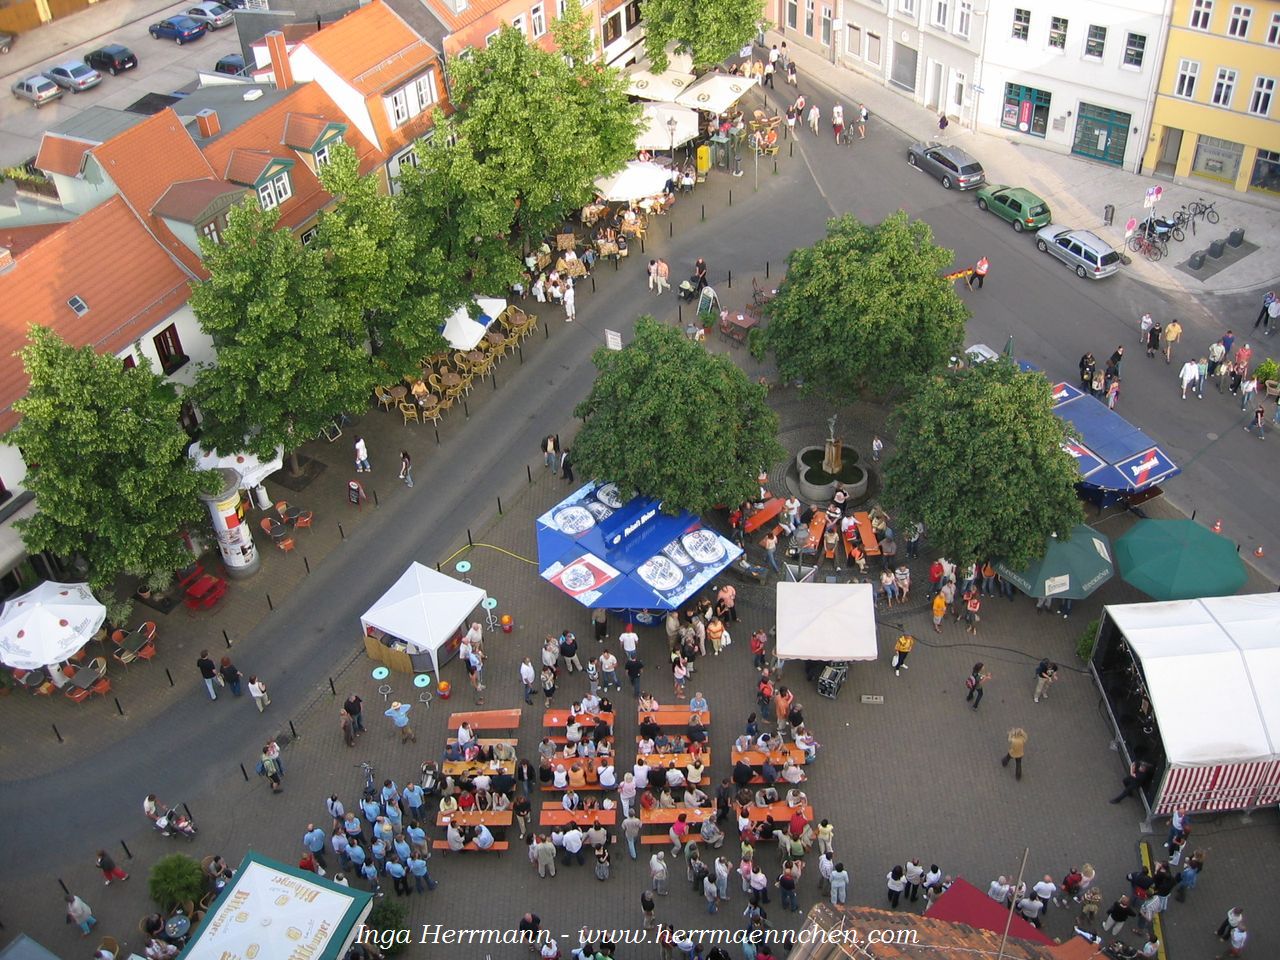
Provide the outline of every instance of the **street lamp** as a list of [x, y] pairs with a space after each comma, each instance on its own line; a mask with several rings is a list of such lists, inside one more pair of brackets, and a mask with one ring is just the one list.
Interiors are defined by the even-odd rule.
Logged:
[[666, 122], [666, 125], [669, 132], [671, 156], [672, 162], [674, 166], [674, 138], [678, 124], [677, 119], [673, 116], [669, 116]]

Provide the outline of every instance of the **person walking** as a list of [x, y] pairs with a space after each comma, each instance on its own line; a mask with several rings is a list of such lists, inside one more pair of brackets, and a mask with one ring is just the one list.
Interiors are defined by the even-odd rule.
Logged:
[[1130, 904], [1130, 896], [1122, 895], [1106, 912], [1102, 924], [1103, 932], [1114, 937], [1119, 938], [1127, 921], [1137, 915]]
[[233, 695], [237, 697], [241, 696], [242, 675], [229, 658], [224, 656], [220, 660], [219, 671], [220, 683], [230, 689]]
[[[1253, 400], [1259, 385], [1256, 377], [1250, 377], [1246, 378], [1242, 378], [1239, 387], [1239, 392], [1241, 400], [1240, 407], [1242, 411], [1248, 410], [1249, 404]], [[1245, 425], [1245, 430], [1249, 429], [1249, 425]]]
[[1111, 382], [1106, 391], [1106, 402], [1109, 409], [1114, 410], [1118, 401], [1121, 388], [1121, 380], [1115, 377]]
[[845, 868], [843, 862], [837, 862], [829, 877], [830, 891], [830, 901], [833, 906], [844, 904], [846, 900], [846, 895], [849, 882], [849, 875]]
[[1007, 767], [1011, 759], [1015, 764], [1015, 778], [1020, 781], [1022, 774], [1022, 762], [1028, 737], [1026, 731], [1020, 727], [1014, 727], [1008, 733], [1007, 751], [1001, 762], [1002, 767]]
[[984, 694], [984, 683], [991, 678], [991, 674], [983, 672], [984, 663], [978, 662], [973, 667], [970, 675], [966, 680], [965, 684], [967, 691], [966, 702], [971, 702], [973, 710], [977, 710]]
[[327, 870], [328, 866], [325, 854], [326, 836], [324, 830], [318, 827], [313, 823], [308, 823], [303, 839], [303, 846], [311, 855], [314, 860], [322, 869]]
[[931, 604], [931, 612], [934, 632], [941, 633], [941, 623], [947, 611], [947, 600], [941, 591], [934, 595]]
[[343, 711], [351, 717], [354, 731], [357, 736], [364, 731], [362, 712], [362, 699], [353, 692], [344, 703], [343, 707]]
[[519, 674], [523, 689], [525, 704], [532, 705], [535, 689], [536, 675], [532, 664], [530, 658], [524, 657], [519, 669]]
[[776, 68], [775, 63], [771, 61], [764, 65], [763, 81], [763, 85], [774, 89], [774, 76]]
[[983, 256], [976, 263], [972, 273], [966, 279], [966, 283], [969, 289], [973, 290], [975, 280], [978, 288], [982, 289], [990, 266], [988, 258]]
[[1156, 320], [1147, 332], [1146, 349], [1146, 355], [1152, 359], [1160, 348], [1163, 336], [1163, 326]]
[[399, 479], [403, 481], [407, 487], [412, 488], [413, 486], [411, 457], [408, 451], [402, 449], [400, 457], [400, 466]]
[[565, 448], [561, 456], [560, 463], [560, 477], [569, 483], [575, 482], [573, 470], [572, 452], [570, 448]]
[[255, 675], [248, 676], [247, 688], [248, 692], [252, 698], [259, 713], [263, 713], [265, 709], [271, 702], [265, 682]]
[[409, 742], [416, 742], [416, 736], [409, 722], [409, 714], [412, 704], [403, 704], [398, 701], [393, 701], [390, 708], [383, 713], [391, 720], [395, 729], [399, 731], [402, 743]]
[[78, 895], [68, 894], [65, 899], [66, 903], [66, 913], [69, 923], [73, 923], [79, 926], [83, 937], [89, 936], [91, 929], [97, 922], [90, 907]]
[[917, 640], [911, 635], [904, 633], [898, 637], [895, 646], [895, 652], [892, 662], [895, 675], [899, 677], [901, 670], [908, 669], [905, 663]]
[[109, 886], [115, 880], [128, 880], [130, 875], [118, 867], [111, 856], [104, 850], [98, 850], [96, 860], [96, 866], [103, 873], [105, 885]]
[[777, 555], [778, 537], [774, 531], [770, 530], [766, 535], [762, 542], [766, 563], [772, 570], [776, 576], [781, 577], [782, 572], [777, 559]]
[[372, 472], [368, 454], [366, 442], [362, 436], [356, 435], [354, 439], [354, 455], [357, 473], [366, 472]]
[[844, 132], [844, 114], [842, 104], [836, 103], [832, 109], [832, 126], [836, 145], [840, 144], [842, 136]]
[[1150, 313], [1144, 313], [1140, 319], [1139, 328], [1139, 338], [1138, 343], [1145, 346], [1148, 342], [1149, 332], [1154, 324], [1154, 319]]
[[1280, 320], [1280, 299], [1274, 291], [1269, 291], [1263, 296], [1262, 306], [1253, 326], [1255, 330], [1261, 325], [1264, 331], [1264, 335], [1269, 335], [1274, 331], [1270, 323], [1274, 320]]
[[1035, 672], [1036, 682], [1033, 697], [1033, 703], [1039, 703], [1041, 699], [1047, 699], [1049, 687], [1057, 680], [1058, 664], [1046, 658], [1040, 661]]
[[566, 316], [566, 322], [574, 322], [576, 315], [576, 298], [575, 289], [572, 281], [570, 278], [564, 291], [562, 301]]
[[650, 886], [657, 895], [668, 896], [668, 870], [664, 850], [659, 850], [651, 856], [649, 864]]
[[1164, 354], [1167, 365], [1171, 364], [1172, 354], [1175, 347], [1182, 335], [1182, 327], [1179, 321], [1175, 318], [1169, 322], [1168, 326], [1164, 330]]
[[661, 295], [664, 290], [669, 289], [670, 285], [669, 278], [670, 269], [668, 263], [663, 259], [659, 258], [656, 262], [657, 295]]
[[550, 708], [556, 691], [556, 673], [553, 667], [544, 666], [540, 675], [541, 685], [543, 690], [544, 702], [544, 708]]
[[560, 447], [558, 435], [553, 434], [545, 437], [542, 442], [541, 447], [543, 454], [546, 467], [554, 473], [557, 467], [559, 459]]
[[869, 110], [863, 102], [859, 107], [859, 114], [857, 124], [860, 139], [865, 139], [866, 131], [866, 127], [869, 117]]
[[966, 629], [969, 634], [976, 635], [977, 631], [977, 624], [980, 619], [979, 613], [981, 606], [981, 601], [979, 593], [976, 589], [972, 589], [964, 600]]
[[573, 632], [565, 630], [558, 639], [560, 657], [563, 659], [567, 672], [571, 674], [576, 670], [580, 671], [583, 669], [578, 650], [576, 636]]
[[820, 114], [820, 106], [815, 103], [808, 109], [807, 119], [808, 125], [813, 135], [817, 136], [819, 132]]
[[657, 263], [657, 259], [651, 259], [647, 265], [648, 287], [649, 290], [657, 290], [657, 295], [661, 295], [661, 289], [658, 284]]
[[888, 901], [893, 910], [898, 908], [901, 896], [906, 886], [904, 867], [896, 864], [886, 876], [887, 894]]
[[884, 445], [883, 441], [878, 434], [873, 434], [871, 446], [873, 462], [880, 462]]
[[1204, 395], [1204, 389], [1208, 376], [1208, 362], [1207, 357], [1201, 357], [1197, 362], [1197, 378], [1195, 386], [1198, 399], [1203, 399]]
[[1207, 354], [1208, 366], [1208, 376], [1214, 378], [1218, 392], [1222, 393], [1222, 377], [1226, 369], [1225, 359], [1227, 351], [1221, 339], [1215, 341], [1209, 346]]
[[945, 137], [947, 128], [949, 127], [949, 119], [945, 112], [940, 112], [939, 115], [937, 124], [940, 138]]
[[356, 734], [353, 721], [350, 715], [344, 710], [340, 709], [339, 714], [340, 726], [345, 744], [349, 747], [354, 747], [355, 744]]
[[209, 655], [208, 649], [200, 651], [196, 664], [211, 701], [217, 699], [215, 686], [219, 678], [216, 665]]
[[1190, 358], [1181, 366], [1179, 374], [1179, 380], [1181, 384], [1183, 400], [1187, 399], [1187, 393], [1188, 389], [1193, 388], [1199, 376], [1198, 366], [1194, 358]]
[[273, 742], [264, 746], [257, 767], [259, 774], [267, 779], [271, 787], [272, 793], [279, 793], [282, 789], [282, 767], [278, 758], [278, 749]]

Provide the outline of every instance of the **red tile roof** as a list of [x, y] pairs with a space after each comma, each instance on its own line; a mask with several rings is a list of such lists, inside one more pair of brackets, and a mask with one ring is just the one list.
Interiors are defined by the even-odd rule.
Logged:
[[[499, 10], [511, 0], [477, 0], [468, 4], [466, 8], [459, 12], [446, 0], [426, 0], [426, 4], [436, 17], [452, 31], [456, 31], [482, 18]], [[524, 12], [521, 8], [516, 7], [516, 12]]]
[[284, 144], [307, 152], [314, 146], [329, 125], [334, 121], [311, 114], [289, 113], [286, 118], [282, 140]]
[[[132, 211], [123, 198], [117, 196], [61, 227], [17, 255], [14, 266], [0, 274], [0, 302], [6, 305], [0, 316], [0, 431], [8, 430], [18, 421], [12, 404], [26, 394], [28, 381], [17, 352], [26, 342], [29, 323], [49, 327], [74, 346], [91, 345], [100, 352], [116, 354], [187, 302], [190, 280]], [[89, 309], [80, 317], [66, 303], [71, 297], [80, 297]]]
[[13, 256], [17, 256], [47, 236], [65, 225], [66, 221], [61, 221], [52, 223], [24, 226], [0, 226], [0, 246], [9, 250]]
[[255, 186], [266, 169], [277, 157], [265, 150], [245, 149], [234, 149], [228, 157], [222, 176], [230, 182], [247, 186]]
[[413, 76], [435, 59], [435, 51], [405, 21], [381, 0], [374, 0], [306, 39], [303, 44], [343, 79], [365, 96], [383, 89], [394, 80]]
[[43, 137], [33, 166], [42, 171], [76, 177], [81, 171], [85, 154], [96, 145], [92, 142], [55, 133], [46, 132]]
[[241, 197], [247, 192], [243, 188], [217, 179], [192, 180], [174, 183], [155, 203], [151, 212], [156, 216], [195, 225], [198, 217], [216, 201], [229, 194], [235, 194]]

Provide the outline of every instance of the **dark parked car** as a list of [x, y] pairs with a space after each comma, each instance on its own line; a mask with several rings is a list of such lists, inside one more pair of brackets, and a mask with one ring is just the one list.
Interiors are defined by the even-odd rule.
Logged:
[[986, 182], [982, 165], [964, 150], [955, 146], [930, 142], [914, 144], [908, 148], [907, 163], [937, 178], [945, 189], [957, 188], [961, 190], [973, 189]]
[[151, 25], [148, 29], [152, 37], [158, 39], [174, 39], [177, 44], [181, 45], [189, 41], [198, 39], [204, 35], [207, 29], [206, 24], [185, 16], [175, 16]]
[[244, 57], [239, 54], [230, 54], [218, 60], [214, 67], [214, 72], [231, 76], [237, 76], [244, 75], [246, 70]]
[[136, 56], [125, 46], [118, 44], [110, 44], [92, 51], [84, 57], [84, 62], [89, 66], [108, 73], [114, 76], [121, 72], [134, 68], [138, 63]]

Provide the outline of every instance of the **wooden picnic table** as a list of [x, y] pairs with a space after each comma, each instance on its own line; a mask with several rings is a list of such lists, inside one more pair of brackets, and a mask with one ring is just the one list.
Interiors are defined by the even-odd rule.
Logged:
[[481, 711], [461, 712], [451, 714], [448, 721], [448, 730], [456, 731], [464, 721], [470, 723], [473, 730], [517, 730], [520, 725], [522, 712], [520, 708]]
[[[638, 710], [637, 722], [641, 723], [647, 718], [651, 718], [661, 727], [687, 727], [693, 713], [689, 707], [661, 705], [655, 710]], [[707, 711], [697, 711], [704, 726], [709, 726], [711, 722], [711, 712]]]
[[509, 811], [493, 811], [454, 811], [450, 813], [438, 813], [436, 821], [438, 827], [446, 827], [452, 822], [461, 826], [472, 827], [482, 824], [491, 827], [510, 827], [513, 822], [513, 814]]
[[[544, 726], [550, 729], [567, 727], [570, 721], [570, 714], [568, 710], [552, 708], [545, 711], [543, 719]], [[594, 725], [597, 721], [603, 720], [612, 731], [615, 714], [602, 712], [598, 714], [579, 713], [575, 715], [581, 725], [587, 726]]]
[[445, 761], [440, 768], [443, 775], [457, 777], [464, 776], [471, 777], [484, 773], [492, 774], [503, 773], [514, 775], [516, 766], [515, 760], [505, 761]]
[[[806, 762], [806, 755], [803, 749], [793, 744], [784, 744], [781, 749], [768, 754], [770, 761], [776, 766], [780, 767], [788, 760], [803, 766]], [[736, 764], [741, 759], [751, 766], [756, 767], [762, 767], [765, 761], [766, 754], [761, 750], [755, 749], [740, 751], [735, 749], [731, 751], [732, 762]]]
[[868, 556], [879, 556], [881, 552], [878, 540], [868, 513], [864, 512], [857, 512], [852, 514], [857, 526], [863, 552]]
[[[686, 768], [692, 764], [695, 758], [690, 754], [686, 753], [670, 754], [645, 754], [637, 756], [637, 762], [642, 760], [651, 767], [664, 769], [673, 762], [676, 767]], [[711, 765], [711, 755], [710, 750], [706, 750], [696, 758], [701, 762], [704, 767], [709, 769]]]
[[744, 526], [745, 533], [750, 535], [770, 521], [774, 520], [781, 512], [785, 504], [783, 499], [775, 497], [767, 501], [761, 509], [754, 512], [746, 520]]
[[655, 808], [648, 810], [639, 810], [639, 817], [644, 825], [669, 825], [675, 823], [681, 814], [685, 814], [687, 822], [691, 824], [699, 824], [706, 820], [714, 818], [715, 808], [710, 806], [693, 808], [678, 805], [673, 808]]
[[540, 812], [538, 821], [540, 826], [565, 826], [572, 821], [580, 826], [593, 824], [598, 821], [602, 826], [615, 826], [617, 822], [617, 809], [596, 809], [566, 810], [559, 806], [544, 805]]
[[828, 518], [824, 511], [816, 511], [808, 526], [808, 536], [803, 552], [814, 552], [818, 550], [822, 542]]
[[775, 822], [781, 825], [789, 821], [797, 809], [802, 812], [806, 820], [812, 822], [814, 818], [813, 808], [810, 804], [802, 807], [790, 807], [785, 801], [765, 806], [752, 805], [747, 808], [749, 819], [754, 823], [764, 822], [769, 816], [773, 816]]

